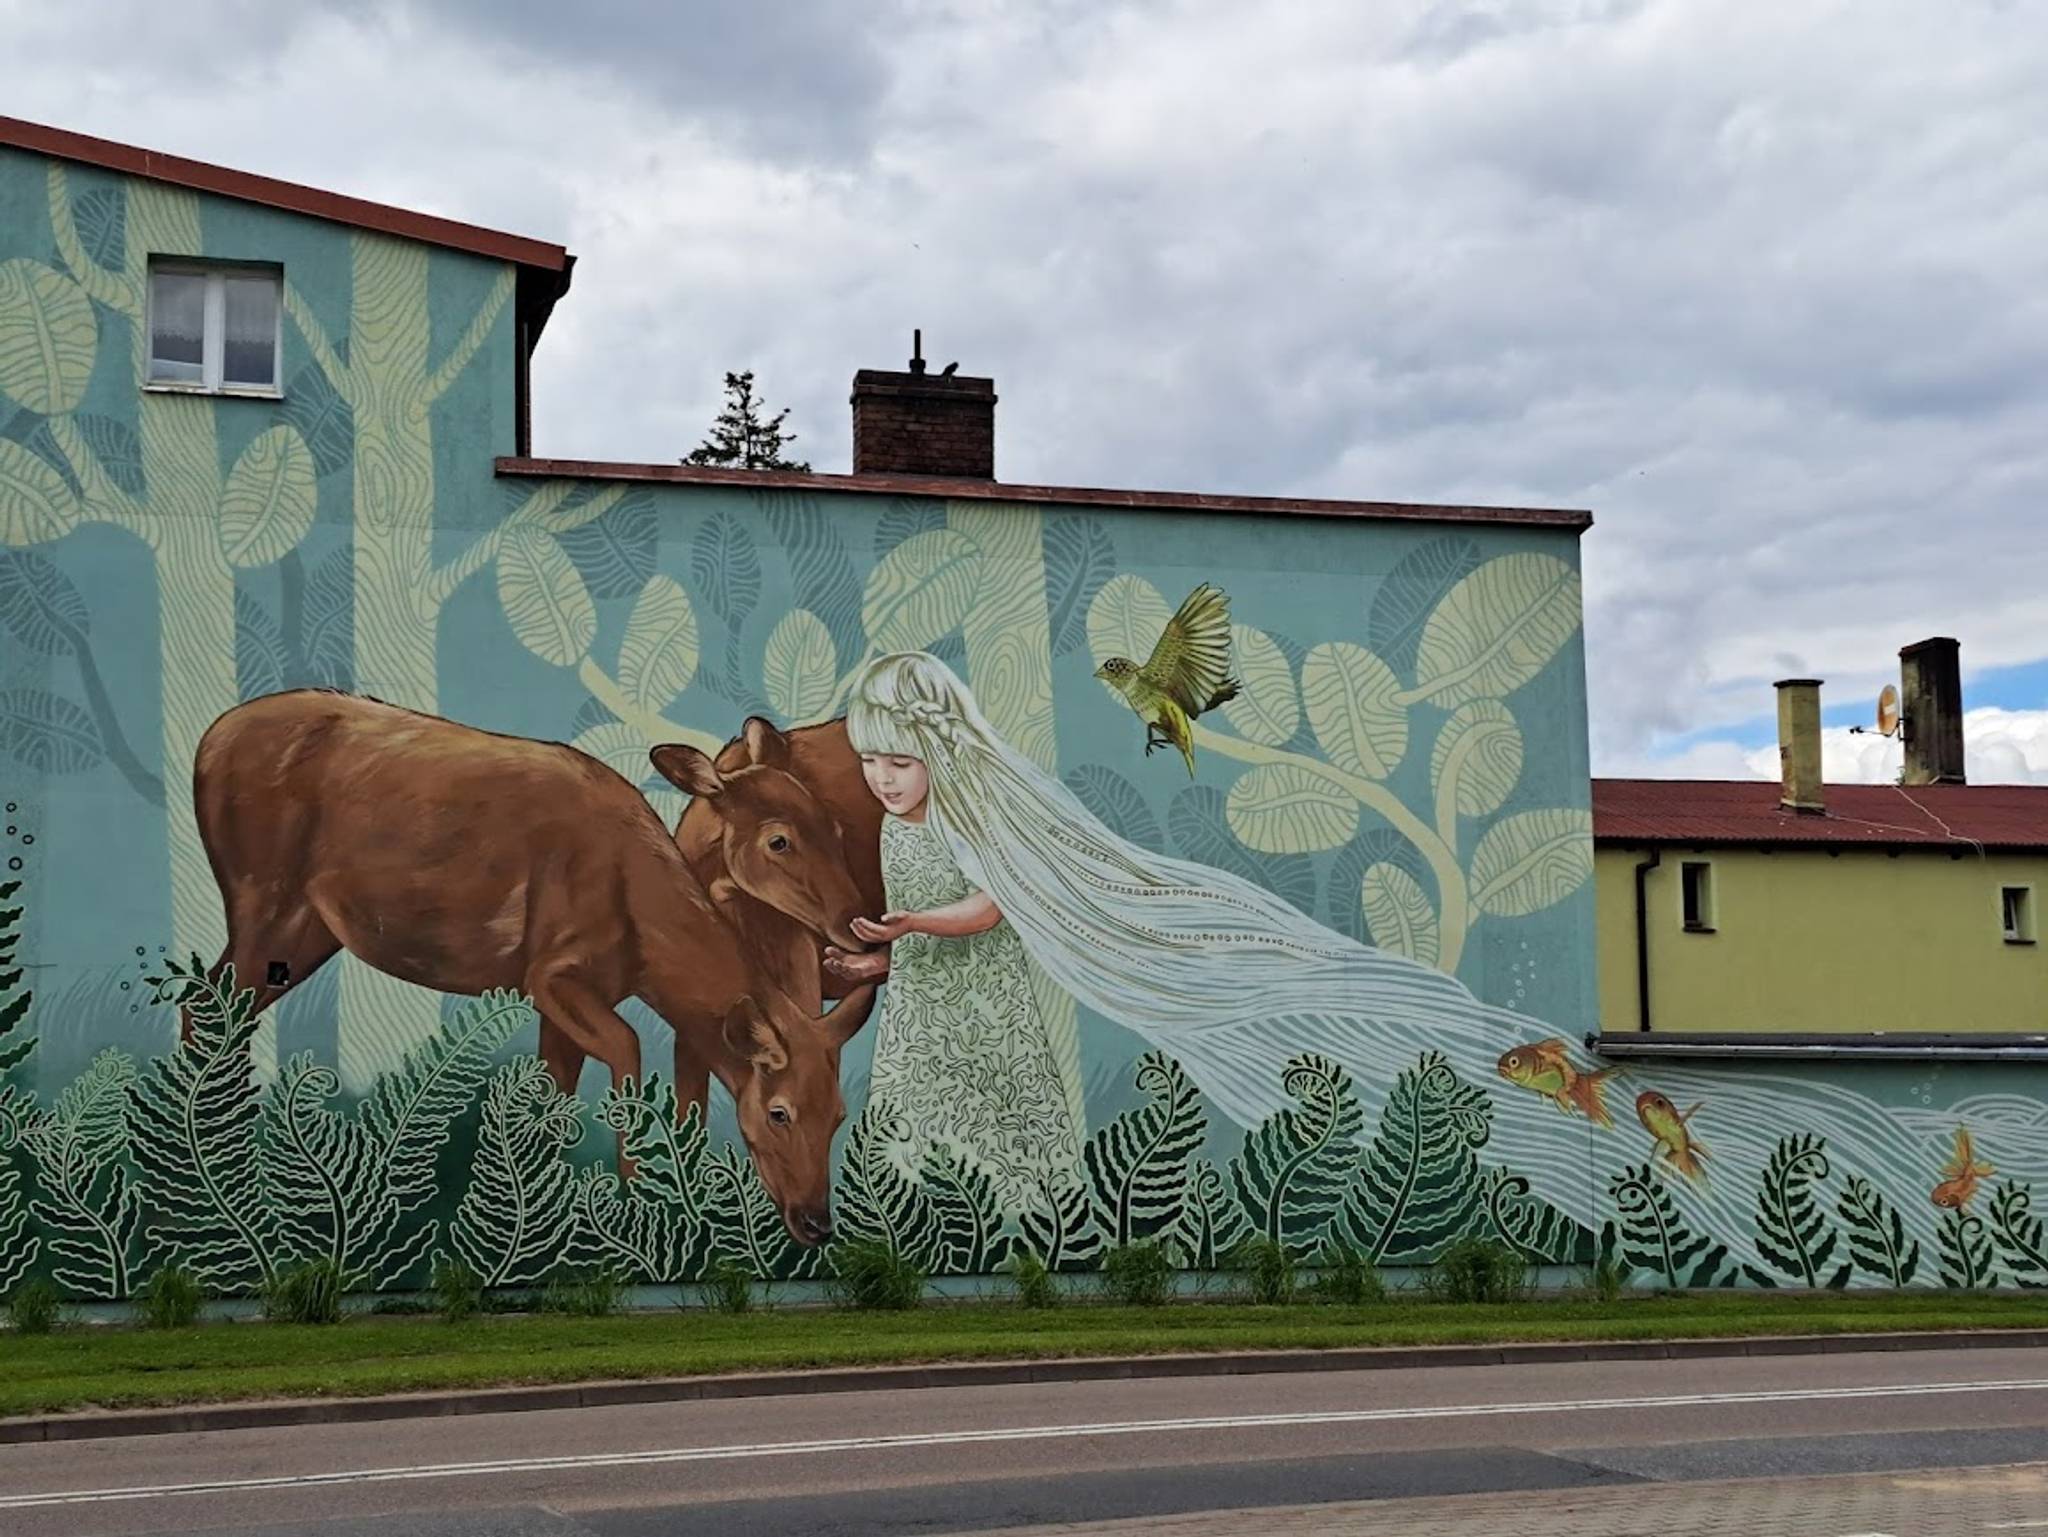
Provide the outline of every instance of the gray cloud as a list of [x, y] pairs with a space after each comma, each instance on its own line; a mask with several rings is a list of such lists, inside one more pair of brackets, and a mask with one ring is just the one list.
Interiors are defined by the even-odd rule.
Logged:
[[179, 8], [210, 62], [186, 75], [160, 8], [138, 7], [127, 43], [25, 3], [6, 23], [40, 67], [14, 84], [17, 113], [568, 242], [582, 263], [537, 360], [537, 446], [563, 456], [666, 459], [687, 451], [713, 413], [722, 369], [753, 366], [821, 469], [845, 467], [852, 369], [901, 360], [914, 324], [937, 353], [999, 380], [999, 470], [1014, 479], [1345, 496], [1590, 506], [1588, 628], [1596, 764], [1640, 768], [1665, 739], [1767, 714], [1772, 677], [1814, 671], [1838, 701], [1874, 687], [1906, 639], [1955, 632], [1976, 666], [2048, 655], [2048, 434], [2048, 19], [2029, 6], [1797, 0], [1733, 10], [1667, 0], [1232, 4], [905, 0], [894, 14], [811, 3], [792, 32], [783, 7], [551, 10], [535, 4], [293, 9], [291, 24], [228, 0]]

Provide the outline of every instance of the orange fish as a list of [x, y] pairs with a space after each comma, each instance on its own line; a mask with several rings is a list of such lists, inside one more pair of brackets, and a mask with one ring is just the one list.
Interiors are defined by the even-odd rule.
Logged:
[[1696, 1183], [1704, 1181], [1705, 1173], [1702, 1162], [1708, 1150], [1690, 1132], [1687, 1123], [1702, 1107], [1699, 1103], [1681, 1113], [1665, 1095], [1647, 1090], [1638, 1096], [1636, 1106], [1639, 1119], [1658, 1144], [1658, 1153], [1683, 1175]]
[[1976, 1194], [1981, 1179], [1997, 1172], [1991, 1165], [1977, 1161], [1971, 1136], [1966, 1128], [1960, 1127], [1956, 1131], [1954, 1155], [1941, 1171], [1945, 1177], [1932, 1191], [1931, 1198], [1935, 1206], [1947, 1209], [1962, 1209], [1967, 1207]]
[[1603, 1085], [1618, 1069], [1610, 1068], [1581, 1073], [1570, 1063], [1566, 1041], [1559, 1037], [1516, 1048], [1503, 1054], [1497, 1064], [1497, 1073], [1506, 1081], [1550, 1097], [1559, 1109], [1570, 1115], [1575, 1108], [1595, 1124], [1610, 1127], [1613, 1121], [1603, 1101]]

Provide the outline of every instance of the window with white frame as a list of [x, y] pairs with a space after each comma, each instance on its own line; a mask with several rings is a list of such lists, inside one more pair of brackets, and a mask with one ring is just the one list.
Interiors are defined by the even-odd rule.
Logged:
[[2007, 943], [2032, 944], [2035, 938], [2032, 892], [2031, 886], [2003, 886], [2001, 890], [2001, 915], [2004, 939]]
[[279, 394], [281, 338], [281, 272], [275, 268], [222, 266], [152, 258], [149, 270], [149, 386], [221, 393]]

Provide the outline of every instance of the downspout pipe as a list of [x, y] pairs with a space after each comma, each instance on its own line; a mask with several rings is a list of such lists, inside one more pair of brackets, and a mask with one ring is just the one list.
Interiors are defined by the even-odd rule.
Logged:
[[1638, 862], [1634, 868], [1637, 979], [1639, 1032], [1648, 1032], [1651, 1028], [1651, 1001], [1648, 944], [1648, 918], [1646, 884], [1649, 874], [1661, 866], [1662, 850], [1653, 848], [1648, 859]]

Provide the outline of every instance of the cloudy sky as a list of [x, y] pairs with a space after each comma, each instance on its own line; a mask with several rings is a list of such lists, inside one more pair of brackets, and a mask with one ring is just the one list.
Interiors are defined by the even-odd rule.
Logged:
[[1595, 767], [1603, 773], [1774, 773], [1772, 679], [1825, 677], [1833, 774], [1881, 778], [1897, 749], [1852, 735], [1906, 641], [1943, 633], [1962, 639], [1974, 777], [2048, 780], [2048, 10], [2016, 0], [959, 0], [417, 0], [0, 1], [14, 70], [0, 111], [565, 242], [581, 263], [536, 360], [536, 451], [570, 457], [667, 460], [694, 446], [728, 367], [754, 367], [820, 470], [848, 467], [847, 382], [855, 366], [900, 366], [914, 324], [935, 356], [999, 380], [998, 472], [1008, 480], [1593, 508], [1599, 521], [1585, 548]]

